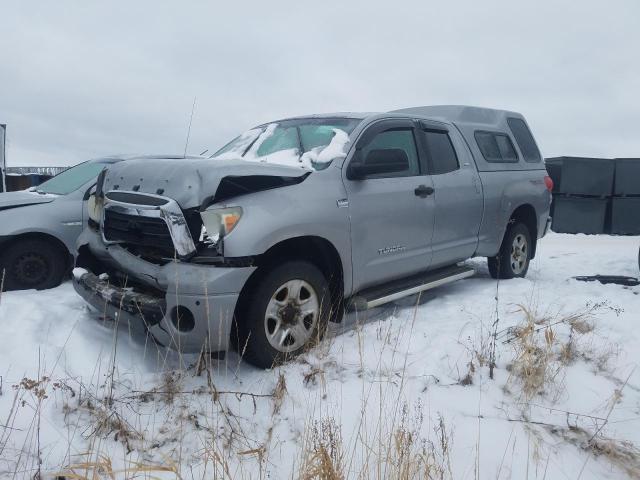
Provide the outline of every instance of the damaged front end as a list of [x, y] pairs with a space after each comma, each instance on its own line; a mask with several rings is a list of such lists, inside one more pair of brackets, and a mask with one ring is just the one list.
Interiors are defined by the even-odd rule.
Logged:
[[[212, 352], [227, 350], [236, 303], [243, 286], [255, 269], [253, 257], [224, 258], [224, 239], [241, 219], [243, 213], [240, 207], [227, 205], [230, 199], [258, 191], [301, 183], [311, 173], [303, 169], [277, 166], [273, 169], [256, 166], [261, 170], [271, 170], [272, 174], [258, 173], [243, 162], [201, 160], [202, 164], [186, 159], [180, 177], [170, 177], [182, 160], [160, 161], [151, 166], [148, 161], [134, 169], [130, 162], [124, 162], [101, 174], [90, 207], [91, 220], [78, 241], [74, 287], [85, 300], [105, 316], [127, 322], [133, 331], [144, 331], [160, 343], [185, 352], [197, 352], [203, 348]], [[208, 169], [216, 169], [217, 175], [213, 175]]]

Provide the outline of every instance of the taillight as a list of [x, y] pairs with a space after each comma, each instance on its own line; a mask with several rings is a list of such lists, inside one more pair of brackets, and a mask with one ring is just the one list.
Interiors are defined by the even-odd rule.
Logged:
[[548, 191], [551, 192], [553, 189], [554, 183], [550, 176], [545, 176], [544, 179], [545, 185]]

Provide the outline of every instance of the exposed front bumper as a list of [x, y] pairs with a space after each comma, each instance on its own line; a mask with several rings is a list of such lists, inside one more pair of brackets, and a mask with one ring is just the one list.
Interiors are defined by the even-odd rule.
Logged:
[[[131, 329], [147, 331], [161, 344], [183, 352], [198, 352], [204, 349], [211, 352], [226, 351], [229, 347], [235, 308], [241, 290], [256, 267], [225, 268], [193, 264], [177, 261], [162, 265], [153, 264], [133, 255], [118, 245], [105, 245], [97, 231], [86, 229], [77, 241], [80, 249], [88, 248], [94, 258], [110, 270], [115, 270], [140, 284], [151, 287], [144, 293], [111, 285], [107, 279], [101, 279], [92, 272], [76, 275], [74, 279], [74, 288], [89, 304], [109, 317], [128, 322]], [[178, 322], [182, 309], [187, 309], [193, 317], [193, 325]], [[86, 269], [87, 265], [78, 265]]]
[[136, 332], [147, 333], [162, 320], [166, 311], [166, 301], [162, 298], [133, 292], [131, 289], [119, 288], [109, 284], [108, 280], [102, 280], [91, 272], [87, 272], [79, 275], [74, 275], [73, 284], [76, 291], [87, 302], [106, 316], [113, 319], [126, 321], [131, 329]]

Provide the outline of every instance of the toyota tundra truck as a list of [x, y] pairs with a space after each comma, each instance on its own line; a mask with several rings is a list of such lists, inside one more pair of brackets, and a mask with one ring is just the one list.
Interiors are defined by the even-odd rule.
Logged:
[[237, 137], [209, 158], [131, 160], [107, 166], [100, 174], [91, 205], [88, 224], [78, 241], [73, 287], [97, 311], [149, 336], [160, 344], [184, 352], [219, 354], [234, 348], [251, 364], [266, 368], [298, 354], [321, 339], [329, 321], [340, 321], [346, 310], [366, 310], [474, 274], [474, 270], [462, 262], [472, 257], [487, 257], [490, 276], [502, 279], [525, 276], [539, 240], [548, 230], [552, 184], [535, 141], [523, 116], [515, 112], [464, 106], [432, 106], [403, 109], [387, 113], [339, 113], [288, 118], [255, 127]]

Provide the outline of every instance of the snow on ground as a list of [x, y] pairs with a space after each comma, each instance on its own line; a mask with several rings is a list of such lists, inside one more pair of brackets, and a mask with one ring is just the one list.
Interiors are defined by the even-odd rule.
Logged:
[[[503, 478], [589, 479], [634, 477], [640, 470], [640, 410], [639, 331], [640, 288], [575, 281], [572, 276], [602, 274], [638, 276], [637, 254], [640, 238], [549, 234], [540, 244], [527, 278], [497, 283], [489, 277], [484, 260], [470, 261], [479, 272], [473, 277], [371, 312], [349, 315], [324, 342], [303, 357], [270, 371], [258, 371], [231, 353], [223, 360], [197, 365], [197, 356], [180, 356], [129, 336], [128, 331], [88, 311], [69, 283], [50, 291], [5, 292], [0, 299], [0, 478], [33, 478], [40, 462], [43, 474], [53, 474], [71, 466], [78, 473], [91, 476], [83, 467], [98, 465], [104, 475], [113, 469], [115, 478], [142, 476], [196, 478], [295, 478], [328, 460], [346, 477], [398, 477], [398, 466], [430, 468], [434, 478]], [[491, 334], [498, 315], [495, 378], [490, 380]]]

